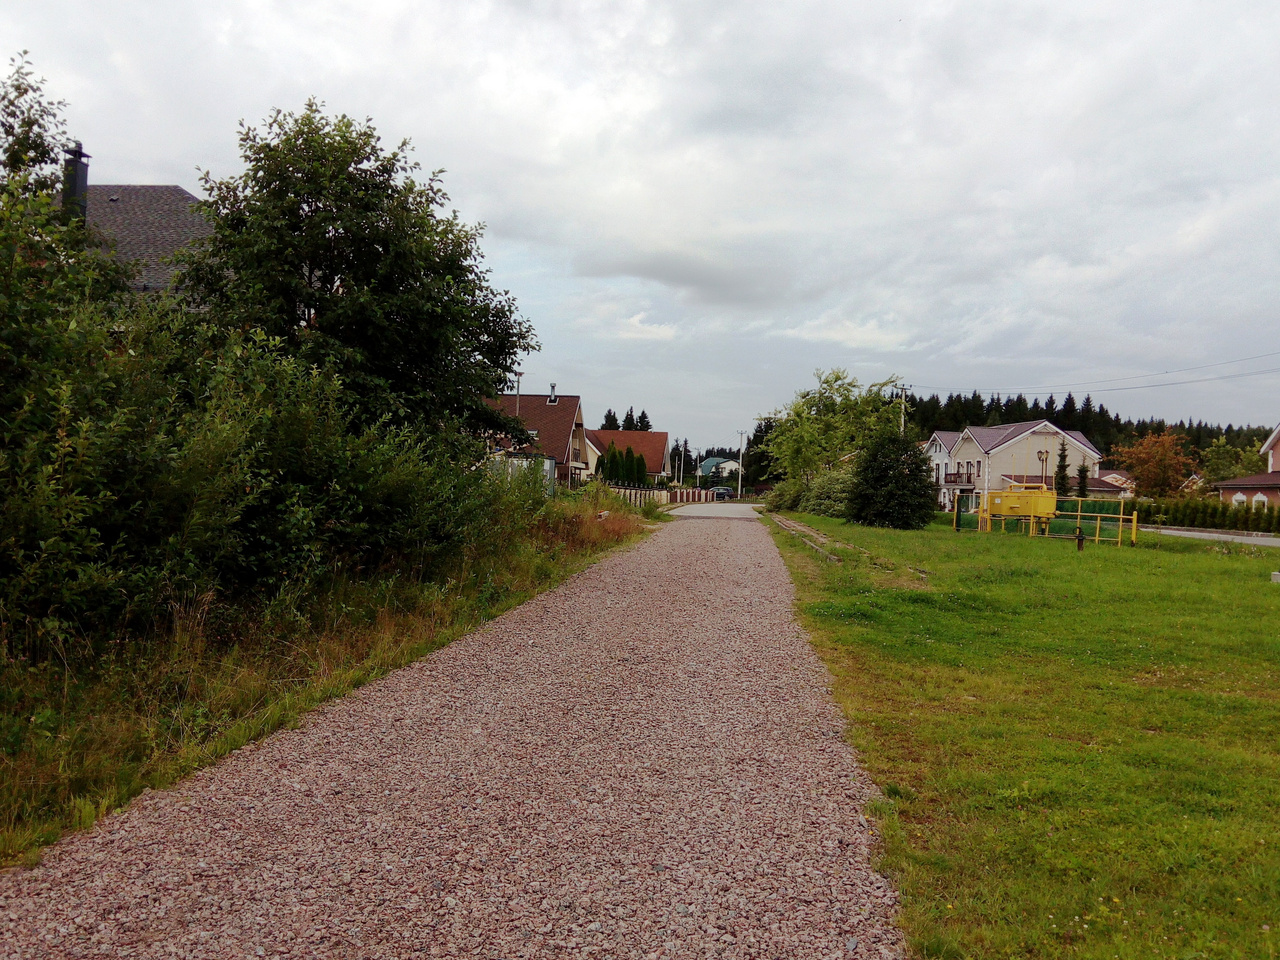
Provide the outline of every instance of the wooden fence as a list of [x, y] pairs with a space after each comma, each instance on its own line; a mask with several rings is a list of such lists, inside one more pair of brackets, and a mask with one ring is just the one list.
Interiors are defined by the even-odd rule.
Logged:
[[647, 502], [652, 501], [658, 504], [712, 502], [715, 498], [711, 490], [695, 489], [643, 487], [635, 487], [609, 484], [610, 490], [634, 506], [641, 506]]

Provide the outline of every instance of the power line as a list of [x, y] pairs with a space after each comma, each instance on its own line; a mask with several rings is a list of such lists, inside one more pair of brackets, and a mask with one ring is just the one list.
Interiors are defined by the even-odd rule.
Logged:
[[[1051, 390], [1074, 390], [1099, 384], [1115, 383], [1198, 370], [1261, 359], [1280, 355], [1280, 351], [1253, 357], [1183, 368], [1157, 373], [1074, 383], [1002, 389], [988, 389], [982, 392], [1005, 395], [1036, 394]], [[1275, 373], [1280, 372], [1280, 368], [1263, 369], [1211, 377], [1114, 387], [1103, 387], [1091, 390], [1090, 393], [1100, 393], [1135, 390], [1227, 380]], [[921, 385], [920, 389], [938, 390], [949, 389], [935, 386]]]

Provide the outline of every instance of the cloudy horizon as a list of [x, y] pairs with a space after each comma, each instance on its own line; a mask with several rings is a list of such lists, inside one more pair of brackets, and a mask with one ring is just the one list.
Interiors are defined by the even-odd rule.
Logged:
[[737, 433], [811, 383], [814, 369], [843, 367], [866, 383], [898, 375], [918, 392], [1087, 393], [1122, 416], [1275, 424], [1280, 363], [1275, 324], [1280, 246], [1280, 9], [1256, 3], [1130, 5], [1011, 3], [889, 5], [631, 2], [341, 3], [51, 2], [0, 11], [0, 29], [12, 53], [25, 48], [51, 96], [67, 100], [69, 131], [87, 146], [93, 183], [178, 183], [199, 194], [197, 167], [221, 176], [238, 172], [237, 126], [318, 97], [330, 111], [371, 118], [388, 145], [408, 136], [424, 169], [442, 168], [451, 204], [465, 220], [488, 225], [483, 243], [496, 286], [512, 290], [544, 347], [524, 362], [524, 391], [581, 394], [591, 427], [607, 409], [646, 408], [657, 427], [703, 446], [736, 444]]

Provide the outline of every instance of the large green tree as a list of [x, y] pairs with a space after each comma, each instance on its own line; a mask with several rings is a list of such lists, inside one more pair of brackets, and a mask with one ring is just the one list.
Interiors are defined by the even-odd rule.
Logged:
[[829, 372], [817, 371], [817, 388], [799, 391], [790, 405], [772, 414], [773, 428], [761, 445], [772, 460], [775, 473], [786, 479], [809, 481], [820, 471], [834, 467], [843, 458], [858, 451], [864, 442], [882, 426], [897, 425], [898, 409], [883, 392], [890, 381], [863, 388], [843, 370], [835, 369]]
[[210, 237], [180, 257], [179, 285], [187, 298], [219, 322], [236, 327], [258, 327], [279, 338], [306, 361], [338, 372], [368, 420], [389, 414], [420, 422], [455, 420], [472, 427], [511, 426], [483, 401], [498, 395], [513, 374], [519, 356], [538, 347], [529, 324], [519, 316], [512, 296], [491, 286], [479, 246], [480, 230], [442, 212], [448, 199], [436, 174], [421, 182], [413, 178], [420, 167], [408, 159], [408, 141], [387, 151], [370, 122], [324, 115], [321, 104], [311, 99], [300, 113], [276, 111], [261, 129], [241, 126], [240, 147], [246, 170], [223, 180], [205, 172], [203, 210], [214, 228]]

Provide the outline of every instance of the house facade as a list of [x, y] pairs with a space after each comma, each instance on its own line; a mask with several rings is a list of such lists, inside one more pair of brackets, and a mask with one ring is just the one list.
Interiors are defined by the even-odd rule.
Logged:
[[1007, 489], [1011, 483], [1053, 483], [1060, 444], [1066, 442], [1068, 469], [1074, 486], [1079, 465], [1083, 462], [1089, 473], [1090, 495], [1122, 496], [1122, 487], [1098, 478], [1101, 454], [1085, 436], [1077, 431], [1065, 431], [1046, 420], [1040, 420], [994, 426], [969, 427], [961, 431], [936, 431], [924, 445], [939, 492], [940, 508], [952, 510], [957, 496]]
[[1280, 505], [1280, 427], [1278, 425], [1260, 449], [1260, 453], [1266, 460], [1268, 472], [1218, 482], [1213, 485], [1220, 499], [1238, 506], [1248, 504], [1255, 507], [1264, 507], [1270, 505]]
[[518, 452], [540, 454], [556, 458], [556, 481], [574, 487], [582, 482], [588, 472], [588, 447], [580, 397], [572, 395], [558, 395], [553, 383], [549, 394], [504, 394], [489, 403], [505, 414], [521, 421], [532, 436], [533, 443], [516, 450], [499, 438], [494, 444], [497, 448]]

